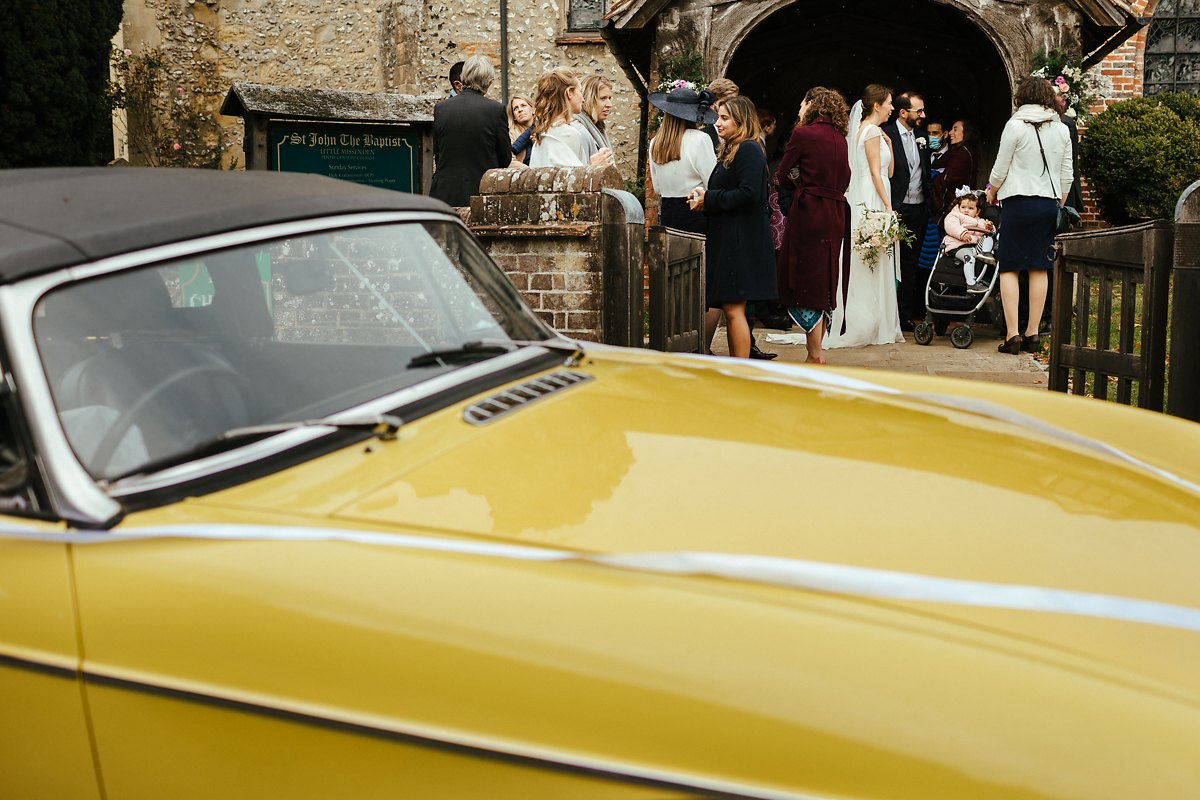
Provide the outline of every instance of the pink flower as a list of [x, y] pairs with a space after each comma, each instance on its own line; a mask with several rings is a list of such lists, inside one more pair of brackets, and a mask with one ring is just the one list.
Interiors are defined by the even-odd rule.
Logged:
[[1059, 75], [1054, 79], [1054, 83], [1060, 85], [1065, 85], [1066, 81], [1063, 76]]
[[171, 148], [175, 151], [178, 151], [182, 149], [182, 145], [178, 143], [173, 143]]
[[126, 57], [132, 56], [133, 53], [131, 49], [126, 48], [123, 52]]
[[181, 95], [185, 92], [184, 91], [183, 87], [176, 87], [175, 91], [177, 95]]

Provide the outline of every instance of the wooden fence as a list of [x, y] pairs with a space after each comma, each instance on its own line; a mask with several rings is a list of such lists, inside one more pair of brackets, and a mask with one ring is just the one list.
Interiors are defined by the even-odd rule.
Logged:
[[1056, 265], [1049, 385], [1052, 390], [1083, 394], [1159, 411], [1163, 410], [1169, 280], [1172, 266], [1174, 224], [1160, 220], [1139, 225], [1067, 234], [1057, 237], [1062, 250]]
[[649, 269], [649, 345], [652, 349], [674, 352], [702, 352], [703, 317], [706, 309], [705, 292], [705, 236], [659, 226], [653, 226], [648, 231], [647, 254]]

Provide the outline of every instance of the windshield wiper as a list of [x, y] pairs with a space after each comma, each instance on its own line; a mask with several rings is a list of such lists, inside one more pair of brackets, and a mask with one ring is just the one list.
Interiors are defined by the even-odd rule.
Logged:
[[403, 424], [401, 417], [384, 415], [336, 420], [324, 418], [290, 421], [229, 429], [219, 436], [200, 443], [188, 450], [146, 462], [128, 471], [99, 481], [102, 486], [109, 486], [131, 476], [149, 474], [234, 448], [240, 440], [261, 437], [296, 429], [312, 427], [330, 427], [342, 430], [363, 430], [384, 441], [394, 440]]
[[556, 351], [569, 352], [573, 361], [581, 358], [583, 352], [579, 345], [568, 340], [550, 338], [545, 340], [474, 340], [466, 342], [457, 347], [435, 350], [414, 356], [407, 364], [407, 368], [416, 368], [438, 364], [448, 367], [448, 362], [471, 357], [503, 354], [523, 347], [534, 346]]
[[438, 364], [446, 366], [448, 361], [454, 361], [466, 357], [496, 355], [510, 352], [517, 347], [512, 344], [476, 340], [466, 342], [457, 347], [434, 350], [414, 356], [408, 363], [406, 368], [416, 368]]
[[344, 430], [364, 430], [384, 441], [394, 440], [403, 423], [402, 419], [394, 415], [384, 415], [356, 418], [352, 417], [341, 419], [323, 418], [289, 421], [234, 428], [226, 431], [218, 437], [218, 441], [229, 441], [256, 436], [278, 433], [301, 428], [326, 426]]

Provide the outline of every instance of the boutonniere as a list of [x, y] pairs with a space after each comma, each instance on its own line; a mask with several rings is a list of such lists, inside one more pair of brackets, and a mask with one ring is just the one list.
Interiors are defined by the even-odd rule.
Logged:
[[925, 137], [917, 137], [916, 141], [918, 145], [921, 149], [925, 149], [927, 145], [927, 141]]

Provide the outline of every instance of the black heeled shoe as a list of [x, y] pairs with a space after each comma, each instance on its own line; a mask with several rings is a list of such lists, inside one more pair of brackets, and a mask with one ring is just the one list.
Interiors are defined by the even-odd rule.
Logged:
[[1041, 335], [1035, 335], [1031, 337], [1025, 337], [1022, 341], [1020, 347], [1021, 351], [1029, 353], [1038, 353], [1041, 349]]
[[758, 348], [756, 341], [752, 340], [749, 357], [752, 359], [767, 360], [772, 360], [778, 357], [778, 353], [767, 353]]
[[1006, 340], [998, 346], [998, 352], [1016, 355], [1020, 353], [1022, 349], [1022, 336], [1016, 335]]

